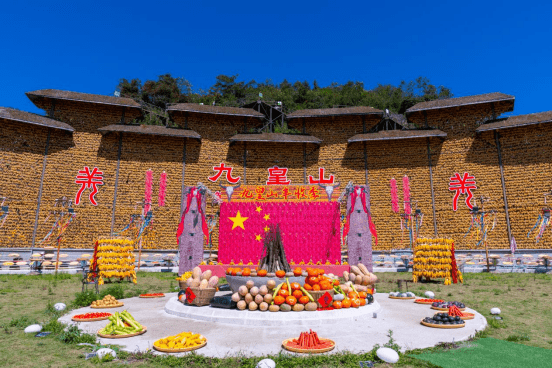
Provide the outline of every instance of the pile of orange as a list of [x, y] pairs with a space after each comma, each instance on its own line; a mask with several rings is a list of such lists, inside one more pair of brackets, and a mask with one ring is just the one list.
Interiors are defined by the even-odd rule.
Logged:
[[311, 290], [314, 291], [329, 290], [333, 289], [333, 285], [339, 285], [339, 280], [332, 280], [325, 276], [324, 275], [324, 270], [322, 269], [307, 268], [306, 270], [308, 275], [305, 280], [304, 288], [309, 291]]
[[367, 303], [367, 293], [363, 291], [356, 293], [358, 292], [351, 291], [344, 300], [340, 301], [334, 301], [332, 305], [335, 309], [348, 308], [357, 308], [361, 306], [365, 306]]
[[294, 282], [290, 284], [291, 290], [289, 290], [288, 286], [285, 282], [281, 288], [278, 292], [278, 296], [274, 297], [274, 304], [279, 305], [286, 303], [292, 306], [298, 303], [302, 304], [306, 304], [310, 301], [308, 297], [304, 295], [302, 291], [301, 292], [301, 287], [299, 283]]

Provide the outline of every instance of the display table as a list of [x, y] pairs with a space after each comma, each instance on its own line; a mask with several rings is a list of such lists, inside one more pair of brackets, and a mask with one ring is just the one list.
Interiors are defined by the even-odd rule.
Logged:
[[[349, 265], [293, 265], [295, 266], [290, 266], [292, 270], [297, 267], [299, 267], [305, 270], [308, 268], [319, 268], [324, 270], [327, 275], [331, 273], [338, 276], [342, 276], [344, 271], [349, 271]], [[225, 277], [226, 273], [226, 269], [231, 268], [236, 268], [238, 267], [243, 269], [247, 267], [253, 270], [258, 266], [256, 265], [241, 265], [243, 266], [235, 265], [200, 265], [202, 272], [208, 270], [212, 271], [212, 275], [220, 277]]]

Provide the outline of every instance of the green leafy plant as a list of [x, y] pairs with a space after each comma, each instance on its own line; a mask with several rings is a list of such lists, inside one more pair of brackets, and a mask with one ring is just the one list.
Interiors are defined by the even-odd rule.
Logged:
[[70, 325], [57, 336], [58, 340], [68, 344], [88, 343], [93, 344], [97, 341], [95, 335], [84, 333], [75, 325]]
[[27, 316], [23, 316], [18, 318], [13, 319], [9, 322], [8, 327], [24, 328], [30, 325], [38, 323], [37, 319], [32, 317]]
[[92, 290], [88, 290], [88, 291], [76, 293], [75, 295], [75, 299], [72, 303], [75, 308], [81, 307], [85, 307], [89, 306], [92, 302], [99, 299], [98, 295], [93, 291]]
[[124, 299], [125, 293], [123, 287], [120, 285], [114, 285], [105, 289], [100, 292], [100, 299], [107, 295], [110, 295], [117, 299]]

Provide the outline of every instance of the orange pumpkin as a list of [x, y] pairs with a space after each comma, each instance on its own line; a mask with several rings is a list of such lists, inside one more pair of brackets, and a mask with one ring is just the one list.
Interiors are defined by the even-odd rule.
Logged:
[[282, 296], [283, 297], [288, 297], [290, 295], [287, 289], [283, 289], [283, 288], [279, 290], [278, 295]]
[[342, 304], [341, 301], [334, 301], [332, 305], [335, 309], [340, 309], [342, 308]]
[[300, 286], [301, 287], [299, 283], [295, 282], [293, 283], [291, 283], [291, 289], [294, 290], [300, 290]]
[[242, 276], [250, 276], [251, 274], [251, 270], [248, 268], [244, 268], [242, 272]]
[[342, 303], [342, 307], [345, 308], [350, 308], [351, 306], [351, 300], [349, 299], [345, 299], [340, 303]]
[[302, 272], [302, 269], [299, 267], [297, 267], [293, 270], [294, 276], [301, 276]]
[[299, 290], [294, 290], [292, 294], [296, 299], [300, 299], [303, 295], [303, 293]]
[[275, 273], [277, 277], [281, 278], [285, 277], [285, 271], [283, 270], [277, 270], [279, 271], [275, 271], [277, 272]]
[[354, 299], [352, 299], [351, 304], [352, 307], [356, 308], [360, 307], [361, 304], [360, 299], [356, 298]]
[[321, 289], [320, 285], [319, 284], [315, 284], [314, 286], [313, 284], [313, 291], [320, 291]]
[[263, 277], [267, 275], [267, 270], [263, 269], [261, 269], [257, 271], [257, 275], [261, 277]]
[[297, 299], [293, 296], [288, 296], [286, 299], [286, 303], [292, 306], [293, 306], [297, 303]]
[[285, 298], [282, 296], [278, 295], [274, 298], [274, 302], [276, 305], [280, 305], [284, 303], [285, 302]]
[[307, 296], [303, 296], [298, 299], [300, 301], [298, 302], [302, 304], [306, 304], [310, 301], [308, 297]]
[[305, 283], [303, 287], [304, 287], [304, 289], [308, 291], [312, 290], [312, 286], [309, 284]]
[[367, 293], [363, 291], [360, 291], [359, 293], [359, 297], [361, 298], [365, 298], [363, 299], [367, 298]]

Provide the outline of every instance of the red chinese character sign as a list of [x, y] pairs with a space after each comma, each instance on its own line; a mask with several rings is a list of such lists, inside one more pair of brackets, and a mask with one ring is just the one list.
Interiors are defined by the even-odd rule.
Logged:
[[457, 173], [452, 177], [450, 178], [449, 189], [450, 191], [454, 191], [456, 192], [453, 198], [453, 210], [456, 211], [457, 209], [457, 205], [460, 194], [464, 194], [467, 195], [465, 201], [467, 206], [470, 210], [474, 207], [471, 203], [471, 199], [473, 198], [473, 194], [471, 191], [477, 188], [474, 176], [471, 176], [467, 171], [461, 177], [459, 173]]
[[325, 168], [319, 168], [319, 179], [315, 179], [313, 176], [309, 175], [309, 184], [334, 184], [334, 179], [335, 181], [334, 175], [330, 175], [327, 180], [324, 178], [325, 172], [324, 174]]
[[279, 168], [278, 166], [274, 166], [274, 167], [268, 169], [269, 174], [268, 179], [266, 182], [266, 185], [289, 185], [292, 181], [287, 179], [287, 175], [288, 169], [286, 168]]
[[208, 180], [213, 182], [217, 182], [220, 177], [221, 177], [223, 173], [226, 173], [226, 179], [229, 183], [234, 184], [238, 183], [241, 177], [235, 177], [237, 178], [232, 177], [232, 172], [233, 168], [231, 167], [227, 167], [224, 163], [220, 163], [220, 165], [218, 166], [213, 166], [213, 170], [217, 173], [209, 178], [208, 176]]
[[75, 202], [76, 206], [80, 204], [81, 196], [85, 189], [92, 189], [89, 195], [89, 199], [93, 206], [98, 206], [94, 196], [98, 193], [97, 185], [103, 185], [103, 172], [99, 171], [95, 166], [91, 173], [89, 167], [84, 167], [84, 169], [79, 171], [76, 177], [75, 183], [81, 185], [81, 187], [78, 191], [76, 195]]
[[[223, 202], [229, 202], [233, 203], [238, 202], [313, 202], [328, 202], [327, 195], [321, 187], [317, 185], [241, 185], [232, 188], [231, 194], [227, 191], [220, 191], [220, 197]], [[336, 201], [340, 194], [339, 188], [335, 187], [331, 193], [331, 197], [330, 201]]]

